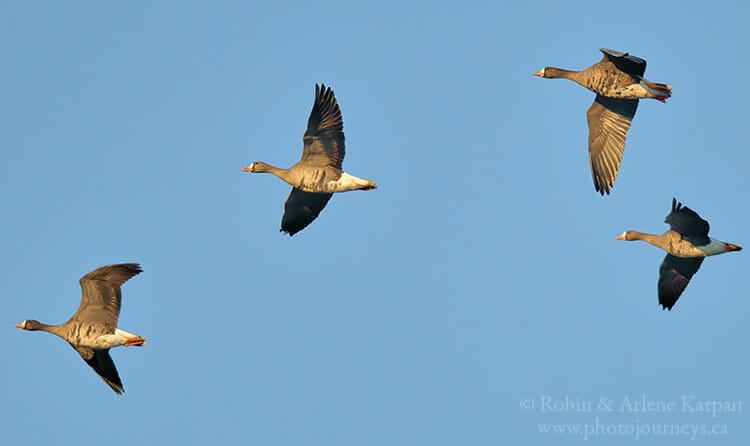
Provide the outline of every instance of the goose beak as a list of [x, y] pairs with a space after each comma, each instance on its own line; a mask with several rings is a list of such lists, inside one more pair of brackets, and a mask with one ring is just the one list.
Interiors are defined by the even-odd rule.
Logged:
[[625, 240], [625, 236], [624, 235], [620, 235], [616, 237], [615, 236], [615, 240]]
[[243, 167], [241, 170], [244, 172], [253, 172], [252, 168], [250, 167], [252, 166], [246, 166], [248, 167]]
[[23, 329], [23, 325], [19, 324], [15, 324], [14, 326], [18, 328], [19, 328]]
[[729, 243], [726, 243], [726, 249], [728, 252], [731, 251], [738, 251], [742, 250], [742, 247], [740, 246]]
[[531, 74], [533, 75], [543, 77], [543, 73], [541, 70], [533, 73]]

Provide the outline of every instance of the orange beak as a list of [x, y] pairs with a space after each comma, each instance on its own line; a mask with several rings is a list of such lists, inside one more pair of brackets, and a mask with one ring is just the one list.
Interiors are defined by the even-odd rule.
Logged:
[[22, 328], [24, 327], [20, 324], [15, 324], [14, 326], [18, 328]]
[[246, 166], [248, 167], [243, 167], [241, 170], [244, 172], [252, 172], [252, 170], [250, 166]]
[[534, 75], [538, 76], [543, 77], [543, 74], [541, 70], [533, 73], [531, 74]]
[[614, 238], [617, 240], [625, 240], [625, 237], [622, 235], [620, 235]]
[[742, 247], [729, 243], [727, 243], [726, 246], [727, 251], [738, 251], [742, 250]]

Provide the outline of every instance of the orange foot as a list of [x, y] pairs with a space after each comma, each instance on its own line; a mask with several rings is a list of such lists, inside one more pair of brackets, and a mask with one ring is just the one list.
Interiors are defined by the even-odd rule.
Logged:
[[139, 337], [134, 337], [136, 338], [125, 338], [126, 342], [123, 346], [140, 346], [144, 345], [145, 341], [143, 338]]
[[666, 97], [657, 96], [656, 98], [655, 96], [655, 99], [663, 103], [665, 103]]

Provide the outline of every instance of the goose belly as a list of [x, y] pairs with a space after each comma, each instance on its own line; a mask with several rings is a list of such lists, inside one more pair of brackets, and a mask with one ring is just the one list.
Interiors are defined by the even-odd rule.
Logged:
[[341, 176], [338, 180], [329, 182], [329, 188], [334, 192], [341, 192], [354, 190], [361, 189], [362, 187], [367, 181], [344, 172], [342, 171]]
[[647, 89], [643, 84], [639, 83], [637, 84], [633, 84], [621, 90], [621, 94], [618, 96], [625, 98], [647, 98], [655, 96], [655, 94]]
[[703, 252], [697, 249], [694, 244], [689, 241], [684, 239], [680, 234], [671, 230], [669, 230], [660, 236], [652, 236], [648, 235], [643, 240], [662, 249], [673, 256], [684, 258], [699, 257], [706, 256]]
[[611, 85], [601, 86], [596, 86], [599, 88], [592, 88], [593, 91], [604, 96], [612, 98], [631, 99], [639, 99], [653, 97], [653, 95], [643, 86], [637, 83], [633, 83], [625, 86], [615, 86]]
[[683, 240], [672, 242], [668, 247], [667, 251], [668, 253], [678, 257], [685, 258], [703, 257], [707, 255], [705, 252], [697, 248], [691, 243], [687, 241]]
[[626, 86], [610, 89], [599, 93], [605, 96], [614, 98], [633, 99], [656, 98], [667, 98], [671, 96], [671, 91], [661, 90], [649, 87], [644, 81], [630, 84]]
[[715, 239], [711, 238], [708, 244], [697, 246], [690, 242], [684, 239], [671, 243], [667, 251], [671, 254], [676, 256], [685, 258], [696, 257], [703, 257], [715, 255], [727, 252], [726, 245], [725, 243]]
[[107, 349], [123, 345], [127, 342], [127, 338], [133, 338], [138, 336], [121, 330], [116, 329], [114, 334], [101, 334], [97, 336], [92, 336], [82, 337], [78, 345], [95, 349]]
[[339, 179], [339, 174], [331, 169], [324, 169], [316, 169], [306, 173], [301, 177], [299, 183], [295, 187], [306, 192], [317, 193], [329, 193], [337, 191], [334, 185], [338, 182], [334, 179]]
[[344, 192], [361, 189], [368, 181], [343, 172], [332, 172], [325, 170], [320, 170], [313, 173], [305, 175], [302, 179], [299, 186], [295, 187], [307, 192], [326, 193]]

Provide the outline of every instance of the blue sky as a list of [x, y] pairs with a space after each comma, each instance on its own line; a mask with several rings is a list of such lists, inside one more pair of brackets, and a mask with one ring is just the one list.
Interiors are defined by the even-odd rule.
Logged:
[[[463, 2], [359, 2], [158, 2], [134, 4], [0, 2], [0, 53], [3, 57], [0, 129], [4, 160], [0, 167], [4, 215], [2, 270], [5, 361], [0, 415], [6, 444], [45, 443], [86, 435], [84, 440], [107, 437], [109, 445], [170, 443], [487, 445], [539, 443], [579, 444], [581, 434], [540, 434], [540, 424], [725, 426], [726, 434], [696, 436], [703, 443], [748, 444], [750, 407], [746, 275], [749, 263], [745, 251], [707, 259], [671, 313], [657, 305], [656, 280], [663, 253], [647, 244], [614, 241], [625, 228], [661, 234], [673, 195], [707, 219], [715, 238], [747, 246], [746, 167], [750, 161], [743, 129], [749, 91], [741, 86], [748, 69], [746, 3], [707, 7], [700, 2], [630, 3], [628, 9], [600, 2]], [[623, 162], [611, 196], [602, 198], [594, 191], [587, 158], [585, 113], [595, 95], [570, 81], [541, 79], [530, 74], [548, 65], [580, 70], [600, 60], [600, 46], [626, 51], [648, 60], [647, 79], [674, 87], [668, 102], [642, 101], [629, 132]], [[342, 111], [347, 148], [344, 170], [379, 183], [377, 191], [336, 194], [316, 222], [292, 238], [277, 232], [289, 186], [274, 177], [240, 172], [252, 160], [287, 167], [298, 160], [317, 81], [332, 86]], [[57, 337], [12, 328], [26, 318], [61, 324], [76, 310], [80, 298], [79, 277], [100, 265], [139, 261], [145, 271], [124, 285], [120, 328], [147, 337], [147, 346], [112, 350], [127, 393], [119, 398]], [[713, 415], [682, 408], [683, 396], [698, 401], [740, 401], [744, 410]], [[680, 403], [667, 412], [623, 411], [623, 400]], [[568, 400], [593, 403], [593, 411], [550, 411], [544, 404]], [[685, 435], [641, 435], [638, 443], [683, 443]], [[636, 435], [604, 434], [592, 438], [603, 443], [631, 443]], [[620, 411], [597, 412], [602, 397]]]

